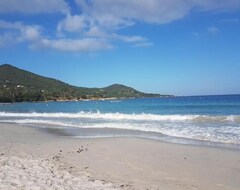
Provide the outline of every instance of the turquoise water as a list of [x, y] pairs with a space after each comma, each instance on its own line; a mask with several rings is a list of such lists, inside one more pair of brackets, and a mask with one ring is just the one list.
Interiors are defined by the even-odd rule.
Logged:
[[64, 134], [82, 138], [109, 137], [126, 137], [131, 136], [155, 139], [180, 143], [195, 144], [201, 143], [209, 145], [220, 144], [224, 146], [236, 146], [240, 145], [240, 95], [231, 95], [227, 96], [204, 96], [186, 97], [164, 98], [146, 98], [138, 99], [87, 101], [69, 102], [24, 103], [6, 104], [0, 104], [0, 122], [11, 122], [47, 129], [59, 129]]

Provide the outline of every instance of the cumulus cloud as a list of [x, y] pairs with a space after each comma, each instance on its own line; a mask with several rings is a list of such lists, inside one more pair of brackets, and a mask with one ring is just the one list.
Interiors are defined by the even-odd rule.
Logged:
[[129, 1], [121, 0], [95, 0], [91, 1], [85, 0], [76, 0], [76, 3], [80, 6], [84, 13], [86, 13], [95, 19], [96, 19], [99, 24], [108, 27], [129, 25], [134, 24], [135, 21], [141, 21], [149, 23], [163, 24], [168, 23], [172, 21], [180, 19], [184, 17], [194, 8], [201, 10], [221, 10], [240, 9], [240, 0], [147, 0], [127, 0]]
[[[129, 43], [135, 43], [134, 47], [147, 47], [153, 45], [153, 43], [149, 42], [147, 38], [138, 35], [128, 36], [118, 34], [118, 31], [123, 28], [132, 26], [140, 22], [143, 22], [149, 24], [164, 24], [184, 18], [187, 15], [194, 9], [200, 11], [210, 11], [214, 10], [221, 11], [228, 11], [238, 9], [240, 8], [240, 0], [147, 0], [127, 0], [129, 1], [121, 0], [91, 0], [93, 1], [85, 0], [75, 0], [75, 1], [81, 10], [83, 19], [78, 18], [79, 22], [76, 17], [68, 17], [62, 22], [59, 25], [67, 31], [74, 31], [67, 25], [71, 25], [71, 23], [78, 22], [81, 27], [77, 31], [85, 32], [86, 36], [99, 37], [103, 37], [107, 39], [120, 40]], [[217, 33], [219, 29], [212, 27], [207, 30], [211, 33]]]
[[[121, 41], [127, 43], [135, 47], [148, 47], [154, 45], [147, 38], [136, 32], [131, 35], [122, 34], [122, 29], [126, 27], [132, 27], [140, 23], [155, 24], [155, 25], [166, 24], [186, 17], [192, 10], [197, 11], [231, 11], [240, 9], [240, 0], [146, 0], [75, 0], [79, 14], [72, 14], [67, 0], [0, 0], [0, 14], [22, 13], [27, 14], [54, 13], [60, 13], [65, 15], [65, 19], [60, 20], [56, 23], [56, 36], [47, 37], [42, 35], [42, 30], [46, 30], [43, 26], [33, 25], [27, 25], [20, 22], [8, 22], [0, 21], [0, 29], [4, 30], [0, 34], [0, 45], [7, 42], [14, 43], [28, 42], [32, 48], [48, 48], [63, 51], [83, 52], [104, 50], [112, 48], [112, 44], [116, 41]], [[220, 30], [216, 27], [208, 27], [208, 33], [215, 34]]]
[[30, 41], [39, 39], [41, 36], [41, 27], [37, 26], [25, 26], [21, 28], [21, 39], [24, 40], [30, 40]]
[[70, 32], [87, 37], [98, 38], [102, 38], [110, 40], [118, 40], [131, 43], [136, 42], [140, 42], [147, 41], [147, 39], [143, 37], [135, 35], [136, 36], [131, 36], [121, 35], [114, 32], [118, 29], [114, 28], [107, 28], [102, 25], [99, 23], [92, 17], [87, 16], [83, 14], [84, 15], [78, 15], [70, 16], [72, 15], [67, 15], [67, 17], [58, 23], [57, 30], [58, 35], [63, 36], [64, 36], [64, 32]]
[[105, 31], [101, 30], [98, 26], [93, 26], [89, 28], [89, 29], [86, 33], [87, 36], [91, 36], [100, 37], [108, 38], [109, 37], [109, 33], [108, 35]]
[[0, 37], [1, 41], [0, 43], [2, 44], [6, 42], [9, 42], [6, 44], [11, 44], [26, 41], [33, 41], [39, 39], [41, 35], [41, 27], [36, 25], [25, 25], [21, 22], [8, 22], [1, 20], [0, 21], [0, 28], [2, 33], [1, 33]]
[[41, 34], [42, 27], [35, 25], [25, 25], [20, 22], [13, 22], [13, 23], [0, 20], [0, 29], [4, 32], [0, 36], [0, 46], [4, 46], [6, 42], [11, 44], [16, 43], [28, 42], [30, 47], [34, 49], [53, 49], [61, 51], [78, 52], [83, 52], [98, 51], [112, 48], [112, 44], [111, 46], [106, 39], [100, 38], [92, 38], [94, 37], [72, 39], [70, 38], [47, 38]]
[[59, 12], [65, 14], [69, 13], [69, 9], [70, 11], [68, 4], [63, 0], [1, 0], [0, 3], [0, 13], [22, 13], [29, 14], [48, 13]]
[[75, 32], [80, 32], [84, 30], [87, 26], [87, 18], [85, 16], [81, 15], [77, 15], [71, 16], [72, 15], [67, 15], [67, 17], [63, 20], [58, 23], [57, 30], [60, 33], [64, 32], [62, 31]]
[[148, 1], [142, 0], [130, 0], [126, 1], [122, 0], [114, 0], [116, 1], [108, 0], [99, 0], [91, 1], [79, 0], [75, 0], [81, 8], [90, 15], [97, 20], [98, 23], [107, 27], [111, 27], [128, 26], [134, 24], [134, 20], [143, 21], [149, 23], [161, 23], [161, 24], [169, 22], [173, 20], [180, 19], [189, 11], [191, 7], [191, 2], [189, 5], [189, 1], [183, 0], [149, 0]]

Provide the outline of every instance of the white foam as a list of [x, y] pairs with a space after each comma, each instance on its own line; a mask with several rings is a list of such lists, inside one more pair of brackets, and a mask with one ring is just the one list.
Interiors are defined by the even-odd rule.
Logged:
[[146, 114], [145, 113], [139, 114], [134, 114], [112, 113], [90, 112], [85, 112], [81, 111], [83, 112], [73, 113], [65, 113], [61, 112], [55, 113], [38, 113], [34, 112], [30, 113], [16, 113], [4, 112], [0, 112], [0, 117], [19, 117], [34, 118], [32, 117], [39, 118], [80, 118], [96, 119], [113, 120], [128, 120], [149, 121], [196, 121], [200, 122], [217, 121], [240, 122], [240, 115], [221, 116], [199, 115], [168, 115]]
[[2, 122], [13, 122], [21, 124], [33, 124], [34, 126], [44, 128], [44, 127], [61, 128], [70, 128], [95, 129], [104, 129], [102, 128], [115, 129], [130, 130], [146, 132], [153, 132], [172, 137], [185, 138], [189, 139], [216, 142], [227, 143], [240, 144], [240, 127], [227, 126], [217, 127], [218, 128], [212, 127], [202, 127], [195, 125], [196, 126], [190, 125], [180, 125], [176, 123], [174, 124], [161, 124], [157, 126], [150, 123], [143, 123], [121, 122], [113, 122], [93, 123], [91, 124], [83, 122], [84, 123], [61, 121], [47, 120], [31, 119], [25, 119], [21, 120], [2, 120]]
[[169, 136], [176, 137], [210, 141], [228, 143], [233, 143], [240, 144], [240, 115], [222, 116], [198, 115], [166, 115], [144, 114], [103, 113], [97, 112], [61, 113], [18, 113], [0, 112], [0, 122], [13, 122], [23, 124], [33, 124], [39, 127], [50, 127], [46, 125], [59, 128], [67, 128], [71, 127], [80, 128], [107, 128], [118, 129], [133, 130], [145, 132], [154, 132]]

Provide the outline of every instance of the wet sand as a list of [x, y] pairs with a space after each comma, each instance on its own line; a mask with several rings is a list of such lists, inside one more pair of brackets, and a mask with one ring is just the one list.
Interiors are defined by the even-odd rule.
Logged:
[[174, 144], [137, 138], [114, 138], [92, 139], [75, 139], [57, 134], [47, 133], [34, 128], [26, 127], [13, 124], [0, 124], [0, 189], [109, 189], [131, 189], [196, 190], [233, 190], [240, 189], [240, 151], [236, 150], [207, 147]]

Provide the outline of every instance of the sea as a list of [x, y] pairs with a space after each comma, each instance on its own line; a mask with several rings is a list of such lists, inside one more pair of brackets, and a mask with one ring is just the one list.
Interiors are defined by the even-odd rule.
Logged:
[[75, 138], [103, 138], [126, 137], [143, 138], [181, 144], [198, 145], [240, 149], [240, 95], [223, 95], [221, 96], [202, 96], [180, 97], [156, 98], [142, 98], [111, 100], [95, 100], [59, 102], [46, 102], [24, 103], [0, 104], [0, 123], [16, 123], [22, 125], [33, 127], [50, 132]]

